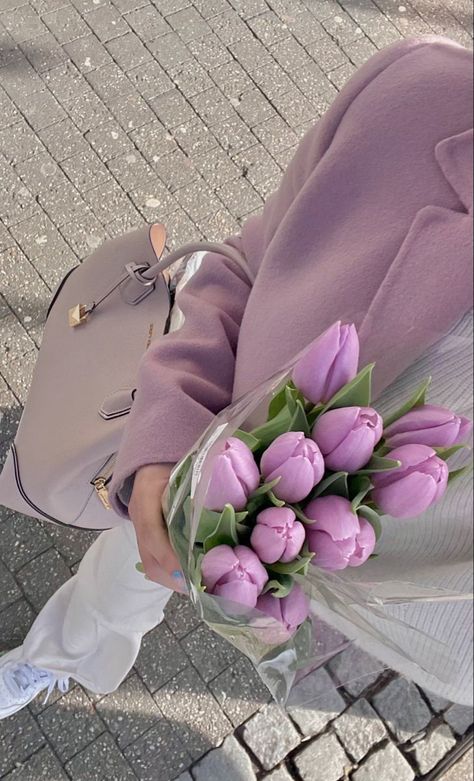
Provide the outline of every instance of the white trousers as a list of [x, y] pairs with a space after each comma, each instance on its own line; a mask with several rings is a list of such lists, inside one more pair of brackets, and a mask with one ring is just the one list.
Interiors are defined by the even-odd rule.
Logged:
[[163, 620], [165, 606], [174, 591], [148, 580], [135, 569], [140, 559], [133, 523], [125, 521], [122, 526], [102, 532], [83, 557], [77, 573], [54, 593], [36, 618], [20, 648], [16, 649], [18, 659], [56, 674], [58, 678], [70, 677], [95, 693], [109, 693], [119, 686], [135, 662], [143, 635]]

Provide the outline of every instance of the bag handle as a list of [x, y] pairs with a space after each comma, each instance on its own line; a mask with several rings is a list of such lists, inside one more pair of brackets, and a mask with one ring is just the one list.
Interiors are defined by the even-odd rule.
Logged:
[[[131, 278], [134, 282], [138, 282], [144, 287], [151, 287], [154, 283], [157, 276], [167, 268], [186, 256], [190, 256], [194, 253], [203, 251], [221, 254], [235, 262], [246, 275], [251, 285], [253, 285], [255, 278], [248, 265], [245, 256], [233, 247], [222, 243], [215, 243], [204, 241], [199, 241], [186, 244], [168, 254], [165, 258], [160, 260], [154, 265], [149, 267], [143, 264], [132, 262], [125, 264], [126, 275], [121, 277], [102, 297], [90, 304], [77, 304], [68, 311], [68, 318], [69, 326], [74, 327], [83, 324], [97, 307], [119, 286]], [[151, 231], [155, 226], [150, 226], [150, 232], [149, 237], [156, 254], [160, 255], [164, 244], [165, 232], [161, 232], [158, 239], [159, 248], [155, 246], [152, 236]], [[158, 227], [165, 229], [161, 224], [154, 224]]]

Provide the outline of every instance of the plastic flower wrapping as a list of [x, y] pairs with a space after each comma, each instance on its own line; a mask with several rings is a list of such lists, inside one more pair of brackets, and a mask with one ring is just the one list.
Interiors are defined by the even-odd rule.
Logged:
[[[438, 588], [428, 573], [424, 579], [422, 561], [415, 579], [401, 566], [394, 580], [389, 565], [385, 574], [384, 557], [390, 563], [390, 544], [404, 524], [420, 524], [433, 507], [443, 502], [455, 481], [466, 479], [471, 466], [465, 462], [471, 433], [471, 399], [460, 399], [456, 411], [430, 402], [430, 378], [413, 388], [407, 372], [408, 393], [401, 399], [399, 385], [393, 384], [374, 403], [371, 397], [372, 364], [359, 368], [359, 342], [355, 325], [336, 322], [279, 372], [217, 415], [195, 446], [173, 471], [163, 504], [171, 541], [179, 557], [191, 599], [202, 621], [249, 657], [279, 705], [313, 705], [321, 693], [305, 686], [305, 677], [362, 636], [388, 658], [400, 657], [442, 681], [448, 664], [456, 663], [450, 648], [409, 621], [409, 605], [425, 602], [468, 600], [471, 595], [458, 588]], [[442, 523], [450, 524], [449, 512]], [[454, 339], [452, 355], [458, 350]]]

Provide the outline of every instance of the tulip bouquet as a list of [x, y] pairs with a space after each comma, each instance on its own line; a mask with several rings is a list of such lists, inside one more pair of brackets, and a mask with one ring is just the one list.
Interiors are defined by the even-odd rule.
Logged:
[[[273, 691], [288, 693], [287, 680], [283, 689], [274, 683], [281, 666], [282, 655], [291, 651], [293, 673], [312, 658], [311, 600], [324, 599], [347, 613], [349, 601], [365, 604], [361, 592], [345, 590], [337, 580], [339, 571], [363, 566], [375, 555], [383, 523], [416, 522], [416, 517], [442, 498], [450, 483], [467, 468], [449, 469], [448, 459], [465, 445], [473, 426], [468, 419], [449, 410], [425, 403], [429, 379], [393, 413], [384, 417], [371, 404], [372, 363], [358, 370], [359, 344], [355, 326], [336, 323], [310, 345], [291, 365], [220, 414], [189, 455], [174, 469], [165, 506], [171, 540], [180, 558], [192, 597], [206, 622], [251, 657]], [[265, 408], [265, 418], [258, 427], [249, 425], [253, 412]]]

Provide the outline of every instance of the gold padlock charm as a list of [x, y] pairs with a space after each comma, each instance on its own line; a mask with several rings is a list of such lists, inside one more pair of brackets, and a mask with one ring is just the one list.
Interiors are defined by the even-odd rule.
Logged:
[[69, 326], [74, 327], [82, 324], [86, 321], [89, 314], [86, 305], [82, 304], [78, 304], [70, 309], [68, 313], [69, 319]]

